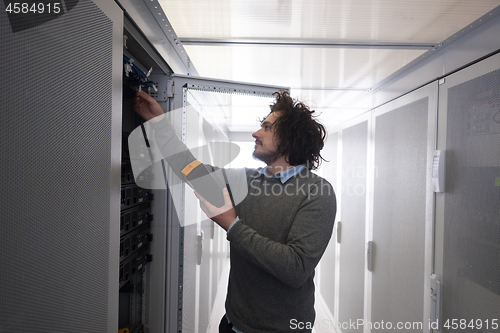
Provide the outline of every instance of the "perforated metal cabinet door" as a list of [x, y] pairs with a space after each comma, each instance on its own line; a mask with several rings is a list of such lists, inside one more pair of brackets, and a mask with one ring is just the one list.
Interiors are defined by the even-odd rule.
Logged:
[[440, 127], [439, 146], [447, 151], [445, 193], [437, 197], [436, 272], [443, 286], [441, 323], [442, 332], [494, 332], [500, 329], [500, 226], [500, 57], [498, 54], [450, 76], [440, 88]]
[[[342, 214], [340, 218], [342, 225], [340, 250], [339, 283], [339, 323], [345, 323], [356, 322], [363, 317], [364, 295], [365, 254], [366, 188], [367, 153], [368, 121], [365, 121], [342, 130], [342, 183], [341, 196]], [[362, 326], [347, 326], [342, 328], [342, 333], [363, 331]]]
[[[193, 191], [185, 185], [184, 200], [185, 207], [184, 212], [184, 233], [183, 292], [182, 329], [186, 332], [197, 332], [200, 320], [204, 321], [203, 311], [199, 311], [199, 305], [201, 296], [202, 288], [200, 288], [200, 259], [204, 259], [201, 246], [206, 246], [207, 235], [203, 234], [203, 241], [199, 238], [202, 234], [201, 221], [201, 214], [198, 202]], [[186, 127], [186, 145], [190, 148], [202, 146], [206, 144], [205, 138], [200, 127], [202, 119], [198, 114], [191, 112], [187, 112], [185, 121]], [[189, 92], [187, 92], [187, 106], [191, 105], [199, 109]]]
[[[182, 330], [189, 332], [205, 332], [210, 323], [210, 317], [213, 306], [213, 297], [217, 291], [219, 273], [213, 269], [219, 254], [214, 252], [214, 239], [212, 239], [212, 229], [214, 222], [208, 219], [200, 209], [198, 200], [194, 195], [192, 189], [185, 187], [184, 200], [185, 207], [184, 212], [184, 259], [183, 268], [184, 272], [183, 287]], [[188, 147], [193, 148], [207, 145], [210, 142], [215, 141], [214, 131], [216, 130], [202, 115], [204, 106], [199, 104], [197, 99], [189, 90], [185, 91], [187, 105], [194, 108], [197, 112], [186, 112], [186, 143]], [[196, 156], [201, 160], [209, 161], [211, 157], [205, 156]]]
[[[3, 84], [2, 103], [0, 115], [0, 209], [1, 213], [0, 234], [0, 332], [116, 332], [118, 312], [118, 279], [120, 199], [120, 141], [122, 42], [122, 12], [114, 1], [101, 1], [79, 0], [73, 8], [66, 0], [66, 12], [45, 22], [41, 13], [35, 26], [13, 32], [3, 1], [0, 6], [1, 69]], [[27, 15], [21, 19], [28, 25], [34, 17]]]
[[[227, 257], [224, 252], [228, 247], [216, 245], [220, 237], [225, 241], [225, 232], [218, 238], [212, 239], [211, 221], [207, 221], [205, 216], [199, 207], [199, 203], [188, 186], [184, 186], [184, 190], [179, 193], [174, 191], [172, 195], [181, 196], [183, 203], [179, 210], [182, 229], [181, 234], [180, 265], [182, 285], [177, 289], [181, 291], [179, 307], [179, 331], [192, 332], [206, 332], [210, 322], [215, 294], [221, 274], [213, 268], [222, 268], [222, 259]], [[171, 102], [171, 110], [184, 110], [174, 122], [177, 127], [178, 133], [190, 149], [207, 144], [212, 141], [227, 141], [227, 134], [216, 129], [207, 109], [213, 112], [219, 112], [213, 108], [219, 104], [213, 94], [226, 96], [230, 94], [247, 95], [262, 99], [263, 110], [272, 98], [272, 93], [286, 88], [208, 79], [189, 76], [173, 75], [174, 85], [174, 96]], [[207, 159], [220, 157], [214, 155], [215, 151], [211, 151]], [[230, 152], [219, 152], [220, 154], [230, 156]], [[216, 248], [220, 253], [212, 253]], [[194, 114], [193, 108], [197, 110]]]
[[424, 313], [424, 299], [430, 292], [424, 287], [430, 275], [430, 260], [426, 260], [426, 253], [430, 252], [432, 220], [428, 218], [426, 212], [432, 209], [432, 193], [429, 189], [430, 171], [428, 166], [432, 164], [434, 142], [437, 83], [435, 83], [411, 93], [379, 108], [374, 110], [374, 160], [372, 238], [373, 244], [371, 286], [371, 311], [369, 321], [373, 324], [387, 323], [376, 331], [390, 332], [397, 328], [398, 323], [405, 323], [404, 332], [422, 332], [424, 323], [427, 327], [429, 313]]

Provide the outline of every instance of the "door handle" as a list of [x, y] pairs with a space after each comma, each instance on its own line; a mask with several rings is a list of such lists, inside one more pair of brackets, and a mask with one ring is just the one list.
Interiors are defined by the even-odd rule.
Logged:
[[198, 245], [198, 252], [197, 261], [198, 265], [201, 265], [202, 261], [203, 251], [204, 233], [203, 231], [200, 231], [200, 233], [197, 237]]
[[339, 243], [340, 245], [341, 239], [341, 221], [338, 221], [337, 224], [337, 231], [336, 229], [337, 235], [336, 235], [337, 237], [337, 243]]
[[372, 271], [372, 265], [373, 247], [373, 243], [372, 241], [368, 241], [366, 245], [367, 266], [368, 271]]

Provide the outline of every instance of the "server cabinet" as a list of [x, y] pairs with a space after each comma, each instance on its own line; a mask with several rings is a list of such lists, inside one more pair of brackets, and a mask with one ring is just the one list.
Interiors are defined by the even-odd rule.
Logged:
[[[202, 219], [197, 200], [173, 174], [167, 167], [158, 171], [158, 179], [166, 180], [167, 184], [162, 185], [166, 191], [159, 188], [153, 189], [154, 201], [151, 206], [155, 222], [150, 224], [154, 240], [150, 245], [153, 261], [146, 266], [147, 281], [147, 313], [144, 327], [152, 332], [202, 332], [207, 329], [222, 265], [226, 257], [225, 235], [208, 220]], [[227, 141], [227, 130], [222, 123], [214, 124], [214, 117], [204, 111], [219, 104], [210, 102], [214, 100], [207, 91], [229, 96], [236, 94], [260, 95], [263, 93], [268, 96], [283, 87], [266, 86], [194, 77], [196, 71], [185, 54], [181, 55], [182, 48], [174, 43], [175, 35], [172, 31], [165, 14], [155, 2], [141, 2], [122, 0], [120, 4], [133, 21], [135, 28], [125, 21], [127, 50], [134, 59], [143, 64], [146, 72], [150, 65], [145, 64], [149, 57], [155, 65], [150, 78], [159, 91], [150, 93], [159, 103], [174, 126], [177, 136], [187, 144], [190, 149], [215, 141]], [[144, 126], [145, 139], [151, 144], [153, 136], [148, 125]], [[211, 149], [209, 155], [210, 159], [227, 154], [224, 152], [214, 153]], [[172, 68], [181, 73], [186, 70], [190, 71], [191, 77], [173, 73]], [[215, 165], [220, 165], [214, 159]]]
[[[320, 297], [319, 302], [324, 304], [333, 319], [338, 307], [338, 274], [339, 274], [337, 257], [339, 253], [341, 224], [339, 224], [339, 216], [341, 216], [341, 205], [337, 201], [337, 212], [333, 234], [329, 244], [320, 262], [319, 267], [317, 286], [320, 291], [319, 295]], [[334, 133], [329, 133], [325, 146], [322, 151], [322, 155], [325, 159], [320, 169], [322, 177], [331, 183], [337, 193], [337, 197], [340, 197], [338, 192], [341, 176], [338, 175], [341, 169], [338, 167], [339, 141], [340, 135], [338, 131]]]
[[463, 332], [470, 331], [495, 332], [500, 328], [499, 318], [500, 308], [500, 209], [500, 68], [500, 56], [497, 54], [470, 67], [447, 77], [440, 87], [438, 148], [446, 151], [446, 171], [444, 192], [436, 194], [436, 234], [435, 273], [442, 286], [440, 301], [442, 308], [436, 309], [440, 316], [439, 324], [434, 331], [447, 332]]
[[[373, 170], [371, 179], [373, 191], [369, 217], [371, 231], [368, 238], [372, 243], [372, 253], [370, 253], [371, 269], [367, 275], [367, 310], [365, 314], [367, 322], [373, 323], [371, 329], [386, 332], [392, 331], [399, 323], [404, 323], [404, 330], [410, 332], [428, 331], [429, 303], [429, 278], [431, 274], [432, 220], [433, 198], [431, 186], [431, 169], [434, 150], [437, 106], [437, 82], [435, 82], [374, 110], [373, 133]], [[385, 327], [377, 328], [383, 322], [387, 323]]]
[[412, 326], [403, 328], [414, 332], [428, 331], [428, 321], [430, 310], [429, 283], [428, 278], [431, 273], [433, 204], [431, 186], [431, 168], [435, 142], [437, 102], [437, 81], [376, 109], [370, 111], [346, 123], [330, 134], [331, 144], [326, 147], [331, 161], [323, 172], [341, 191], [338, 197], [339, 217], [334, 236], [321, 262], [319, 287], [322, 301], [330, 315], [330, 322], [320, 322], [322, 326], [342, 332], [390, 331], [397, 328], [398, 322]]
[[5, 2], [0, 3], [1, 69], [5, 83], [0, 114], [1, 216], [0, 231], [0, 332], [117, 332], [120, 198], [121, 77], [122, 13], [114, 1], [79, 0], [62, 3], [58, 13], [8, 13]]
[[[340, 238], [339, 279], [340, 288], [339, 292], [338, 321], [342, 323], [356, 322], [358, 318], [363, 318], [364, 302], [365, 242], [367, 179], [368, 161], [367, 157], [369, 132], [369, 118], [367, 114], [355, 120], [341, 132], [341, 159], [340, 163], [343, 176], [341, 183], [340, 203], [343, 208], [340, 218], [341, 224]], [[362, 332], [362, 326], [350, 326], [342, 327], [342, 332]]]
[[165, 235], [157, 232], [165, 222], [165, 215], [158, 212], [165, 209], [166, 202], [158, 201], [157, 194], [160, 200], [166, 196], [162, 193], [151, 189], [143, 184], [152, 180], [153, 174], [138, 175], [133, 173], [132, 162], [136, 156], [146, 153], [148, 149], [147, 145], [139, 147], [129, 146], [128, 141], [131, 132], [136, 128], [140, 128], [143, 121], [133, 110], [133, 100], [135, 96], [135, 89], [142, 88], [143, 82], [139, 83], [130, 66], [142, 75], [144, 66], [136, 57], [143, 50], [132, 47], [134, 40], [128, 28], [124, 34], [128, 43], [124, 45], [124, 60], [122, 124], [121, 190], [120, 234], [119, 299], [118, 328], [123, 331], [132, 333], [141, 332], [150, 332], [150, 327], [154, 327], [155, 320], [149, 316], [147, 305], [150, 300], [150, 296], [159, 290], [150, 290], [150, 266], [157, 255], [161, 258], [160, 253], [152, 252], [154, 243], [162, 243]]
[[[159, 102], [166, 113], [169, 109], [166, 96], [158, 90], [160, 86], [157, 79], [172, 74], [172, 70], [159, 54], [128, 14], [125, 14], [123, 37], [124, 43], [122, 51], [123, 67], [123, 83], [122, 136], [124, 150], [122, 156], [122, 174], [129, 179], [122, 179], [122, 192], [129, 189], [138, 191], [137, 203], [129, 203], [130, 208], [122, 206], [122, 216], [136, 216], [137, 232], [131, 229], [121, 233], [121, 245], [127, 246], [127, 239], [138, 240], [141, 235], [142, 245], [134, 248], [136, 255], [130, 254], [130, 260], [120, 261], [120, 310], [118, 316], [120, 329], [127, 329], [131, 332], [169, 332], [168, 325], [177, 325], [177, 316], [171, 324], [171, 318], [167, 315], [170, 310], [169, 300], [176, 297], [177, 293], [170, 293], [167, 286], [172, 283], [177, 284], [175, 272], [178, 272], [179, 259], [171, 260], [171, 247], [176, 247], [172, 243], [178, 241], [171, 230], [179, 227], [169, 187], [163, 175], [163, 165], [159, 162], [149, 172], [137, 173], [133, 163], [151, 155], [153, 138], [146, 135], [144, 121], [134, 112], [134, 98], [137, 90], [144, 90]], [[127, 272], [131, 272], [127, 281], [123, 275]], [[127, 204], [126, 197], [122, 197], [122, 204]], [[128, 220], [120, 221], [127, 227]], [[169, 269], [175, 274], [168, 274]], [[173, 311], [177, 311], [176, 305]], [[141, 217], [143, 221], [139, 224]]]

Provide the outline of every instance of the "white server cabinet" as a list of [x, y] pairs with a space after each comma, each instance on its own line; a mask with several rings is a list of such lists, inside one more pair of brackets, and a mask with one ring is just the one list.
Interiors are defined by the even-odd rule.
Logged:
[[439, 327], [434, 331], [441, 332], [473, 331], [494, 332], [500, 328], [500, 260], [500, 113], [500, 56], [498, 54], [447, 77], [440, 83], [438, 149], [446, 151], [446, 164], [444, 192], [436, 194], [436, 243], [434, 272], [441, 283], [442, 289], [440, 300], [441, 308], [437, 309], [440, 316]]
[[[338, 273], [339, 273], [337, 256], [339, 255], [339, 250], [341, 238], [341, 224], [339, 216], [341, 216], [340, 195], [340, 190], [341, 169], [338, 164], [339, 156], [339, 137], [342, 135], [338, 132], [333, 133], [329, 133], [323, 149], [321, 153], [325, 160], [320, 168], [321, 176], [330, 182], [336, 192], [337, 200], [337, 211], [333, 233], [328, 246], [324, 253], [317, 271], [317, 278], [315, 282], [320, 293], [317, 293], [318, 298], [317, 303], [325, 306], [328, 310], [328, 315], [333, 318], [338, 306], [337, 298], [338, 292]], [[332, 325], [327, 321], [327, 327]]]
[[385, 105], [373, 110], [373, 132], [371, 172], [371, 198], [369, 202], [369, 230], [366, 241], [372, 243], [372, 253], [367, 254], [367, 260], [371, 261], [371, 269], [365, 273], [367, 289], [365, 308], [365, 318], [370, 330], [377, 330], [377, 325], [386, 322], [385, 332], [392, 329], [389, 325], [397, 328], [398, 323], [403, 323], [405, 332], [427, 332], [430, 300], [428, 293], [431, 270], [433, 199], [431, 187], [431, 168], [435, 142], [437, 82], [434, 82]]
[[[343, 175], [341, 180], [340, 191], [337, 190], [340, 205], [342, 205], [340, 219], [341, 227], [337, 235], [340, 241], [339, 264], [339, 284], [337, 317], [339, 323], [357, 322], [358, 318], [363, 318], [365, 255], [365, 237], [367, 184], [369, 124], [371, 119], [366, 114], [352, 121], [343, 128], [340, 135], [341, 147], [339, 166]], [[341, 332], [362, 332], [362, 327], [357, 325], [348, 325], [341, 328]]]

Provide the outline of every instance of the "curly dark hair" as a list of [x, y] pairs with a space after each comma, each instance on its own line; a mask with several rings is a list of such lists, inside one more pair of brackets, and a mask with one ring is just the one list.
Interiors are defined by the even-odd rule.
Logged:
[[320, 154], [321, 149], [323, 148], [327, 133], [325, 128], [322, 124], [315, 120], [314, 110], [310, 110], [308, 106], [290, 97], [287, 91], [281, 90], [273, 94], [276, 100], [270, 105], [271, 113], [279, 111], [279, 116], [272, 126], [272, 129], [279, 139], [278, 151], [282, 154], [287, 157], [287, 161], [291, 166], [305, 164], [309, 170], [316, 170], [324, 159]]

